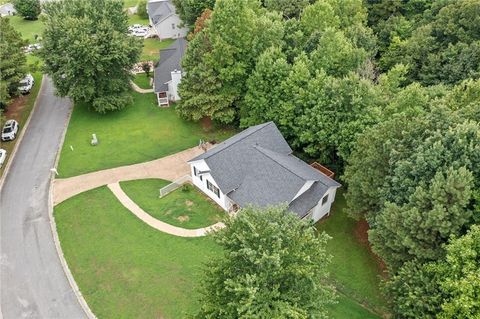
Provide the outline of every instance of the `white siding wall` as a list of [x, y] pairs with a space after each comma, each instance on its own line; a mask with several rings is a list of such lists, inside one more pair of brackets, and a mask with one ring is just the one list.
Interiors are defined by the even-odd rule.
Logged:
[[182, 72], [177, 70], [171, 72], [171, 81], [169, 84], [169, 92], [171, 96], [170, 100], [175, 101], [181, 100], [178, 94], [178, 85], [180, 84], [182, 77]]
[[[197, 187], [208, 196], [212, 199], [225, 210], [228, 211], [231, 205], [231, 203], [227, 196], [224, 195], [211, 175], [208, 173], [202, 175], [202, 181], [199, 176], [195, 176], [193, 167], [196, 167], [197, 171], [208, 171], [209, 167], [204, 160], [200, 160], [192, 163], [190, 163], [192, 180], [193, 184]], [[207, 180], [214, 185], [220, 190], [220, 197], [207, 188]]]
[[320, 199], [319, 203], [313, 208], [312, 219], [316, 222], [323, 217], [329, 213], [330, 213], [332, 203], [333, 203], [335, 199], [336, 191], [337, 187], [330, 187], [324, 196], [328, 195], [328, 200], [323, 206], [322, 203], [322, 199]]
[[160, 40], [172, 38], [172, 39], [181, 38], [185, 37], [188, 33], [189, 29], [185, 27], [181, 28], [179, 26], [182, 22], [178, 15], [174, 14], [154, 26], [158, 35]]

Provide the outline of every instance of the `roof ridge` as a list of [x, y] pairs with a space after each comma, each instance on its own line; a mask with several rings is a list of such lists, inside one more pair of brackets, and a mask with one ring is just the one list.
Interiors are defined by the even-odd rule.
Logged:
[[[291, 155], [289, 154], [285, 155], [274, 151], [263, 147], [258, 145], [254, 145], [254, 148], [261, 152], [263, 154], [270, 159], [276, 163], [292, 173], [303, 180], [309, 181], [309, 179], [306, 179], [295, 172], [281, 163], [280, 163], [270, 156], [265, 152], [262, 150], [266, 150], [280, 155], [287, 156]], [[319, 179], [315, 179], [317, 180], [312, 180], [315, 181], [319, 181]]]
[[[217, 154], [221, 152], [243, 140], [247, 137], [252, 135], [253, 133], [257, 132], [262, 129], [272, 124], [274, 122], [270, 121], [269, 122], [257, 125], [259, 127], [255, 130], [251, 130], [253, 131], [248, 134], [247, 134], [239, 139], [233, 143], [227, 146], [222, 149], [217, 150], [217, 152], [213, 153], [213, 152], [208, 156], [203, 159], [206, 159], [213, 155], [213, 154]], [[222, 143], [224, 143], [229, 140], [227, 138], [227, 140]], [[214, 148], [213, 148], [212, 151], [216, 149]], [[235, 135], [231, 137], [235, 137]], [[241, 134], [242, 132], [238, 133]], [[244, 130], [245, 131], [249, 129]]]

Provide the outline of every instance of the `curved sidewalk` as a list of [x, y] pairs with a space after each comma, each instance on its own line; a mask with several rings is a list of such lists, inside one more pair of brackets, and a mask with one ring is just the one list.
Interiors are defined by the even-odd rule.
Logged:
[[158, 178], [172, 181], [190, 173], [190, 168], [187, 161], [202, 153], [202, 149], [198, 147], [194, 147], [184, 151], [152, 161], [109, 169], [99, 171], [63, 179], [55, 179], [53, 190], [53, 201], [55, 205], [69, 198], [94, 188], [123, 181], [139, 179]]
[[158, 230], [171, 235], [182, 237], [199, 237], [204, 236], [208, 233], [215, 230], [225, 227], [225, 225], [220, 222], [208, 227], [196, 229], [187, 229], [174, 226], [161, 221], [153, 217], [147, 213], [128, 197], [128, 196], [121, 188], [118, 182], [116, 183], [108, 184], [108, 187], [124, 207], [126, 208], [141, 220], [150, 226]]
[[141, 88], [132, 81], [130, 82], [131, 86], [134, 90], [135, 91], [139, 93], [145, 94], [148, 93], [153, 93], [154, 91], [153, 87], [152, 89], [143, 89]]

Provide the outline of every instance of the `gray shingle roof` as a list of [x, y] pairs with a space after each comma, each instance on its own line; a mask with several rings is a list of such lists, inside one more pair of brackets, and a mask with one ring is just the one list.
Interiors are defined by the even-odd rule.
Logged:
[[162, 21], [170, 15], [175, 13], [175, 6], [169, 1], [171, 0], [165, 0], [157, 1], [159, 0], [155, 0], [153, 1], [149, 1], [147, 5], [147, 10], [150, 18], [155, 25]]
[[155, 93], [163, 92], [168, 90], [168, 86], [166, 83], [171, 80], [171, 72], [175, 70], [182, 71], [181, 61], [186, 49], [187, 41], [182, 38], [177, 39], [167, 48], [160, 50], [160, 58], [158, 63], [154, 71], [154, 75]]
[[[290, 204], [290, 209], [302, 217], [306, 215], [308, 211], [316, 205], [330, 187], [337, 187], [341, 185], [310, 166], [293, 155], [291, 149], [274, 123], [270, 122], [251, 127], [234, 136], [208, 151], [189, 161], [205, 160], [210, 169], [210, 173], [224, 194], [242, 207], [250, 204], [262, 207], [283, 203]], [[310, 189], [298, 197], [294, 198], [307, 181], [315, 181]]]

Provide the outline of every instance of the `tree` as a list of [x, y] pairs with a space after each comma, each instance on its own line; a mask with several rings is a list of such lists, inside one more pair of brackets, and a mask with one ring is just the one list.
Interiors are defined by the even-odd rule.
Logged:
[[131, 98], [129, 94], [129, 81], [132, 77], [130, 70], [138, 60], [141, 49], [141, 42], [127, 35], [128, 18], [122, 7], [122, 3], [114, 0], [60, 0], [45, 4], [46, 22], [42, 55], [45, 62], [45, 70], [53, 79], [57, 92], [61, 96], [69, 96], [76, 102], [82, 102], [92, 107], [96, 111], [102, 113], [123, 108], [131, 102]]
[[326, 271], [330, 258], [326, 252], [326, 243], [329, 237], [324, 233], [317, 235], [312, 224], [299, 218], [282, 207], [271, 207], [266, 209], [248, 208], [244, 209], [234, 218], [229, 219], [226, 223], [226, 228], [214, 236], [215, 240], [223, 249], [224, 255], [209, 263], [205, 271], [202, 290], [201, 309], [197, 318], [326, 318], [325, 306], [334, 302], [334, 290], [325, 282], [328, 275]]
[[142, 69], [145, 73], [148, 78], [150, 75], [151, 68], [150, 63], [146, 62], [145, 61], [142, 65]]
[[473, 177], [471, 172], [464, 168], [456, 169], [450, 168], [445, 171], [438, 171], [431, 182], [421, 183], [410, 197], [408, 203], [401, 205], [387, 202], [384, 209], [376, 217], [372, 228], [369, 232], [369, 239], [375, 252], [393, 269], [397, 269], [407, 261], [415, 259], [422, 263], [436, 260], [442, 257], [445, 253], [442, 246], [452, 236], [458, 236], [467, 224], [472, 222], [473, 211], [470, 206], [473, 196]]
[[295, 18], [299, 17], [304, 8], [309, 4], [309, 0], [264, 0], [264, 6], [269, 10], [275, 10], [282, 13], [285, 19]]
[[215, 4], [215, 0], [173, 0], [173, 4], [174, 3], [182, 21], [188, 25], [193, 26], [197, 19], [206, 9], [213, 9]]
[[8, 18], [1, 17], [0, 20], [0, 98], [0, 108], [4, 108], [9, 103], [10, 99], [18, 94], [18, 83], [25, 76], [26, 68], [26, 58], [22, 48], [25, 44], [21, 37], [20, 33], [18, 32], [11, 26]]
[[144, 19], [148, 19], [149, 17], [147, 10], [147, 2], [146, 0], [142, 0], [138, 2], [137, 7], [137, 14], [140, 18]]
[[37, 20], [41, 12], [41, 7], [40, 0], [14, 0], [13, 3], [16, 11], [27, 20]]
[[460, 237], [453, 237], [445, 248], [446, 256], [436, 261], [422, 264], [415, 260], [405, 263], [385, 284], [385, 291], [390, 301], [394, 317], [410, 319], [419, 318], [438, 318], [442, 319], [459, 318], [478, 318], [480, 314], [480, 306], [478, 302], [480, 293], [480, 225], [473, 225], [467, 233]]
[[[183, 66], [186, 72], [181, 84], [179, 92], [182, 99], [179, 106], [180, 115], [192, 119], [197, 119], [207, 116], [224, 123], [232, 123], [237, 117], [239, 103], [245, 92], [245, 84], [247, 79], [254, 67], [256, 58], [266, 49], [271, 46], [280, 46], [283, 33], [283, 27], [279, 14], [264, 12], [257, 1], [249, 0], [236, 1], [232, 0], [219, 0], [205, 28], [194, 36], [184, 58]], [[196, 86], [195, 81], [201, 81]]]

